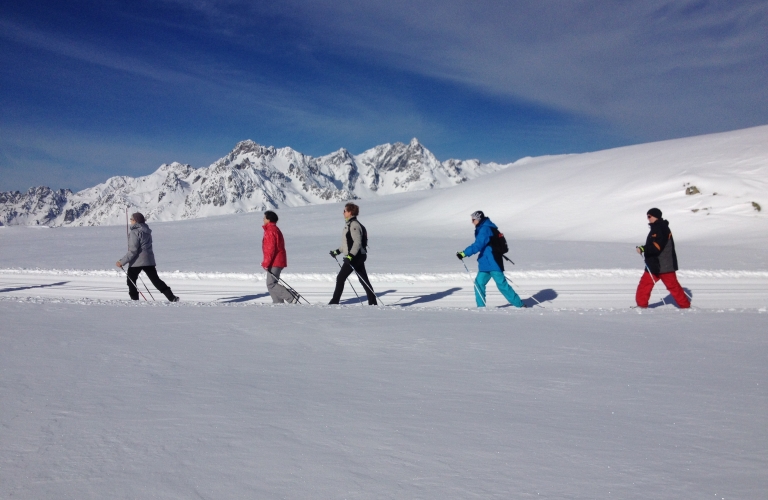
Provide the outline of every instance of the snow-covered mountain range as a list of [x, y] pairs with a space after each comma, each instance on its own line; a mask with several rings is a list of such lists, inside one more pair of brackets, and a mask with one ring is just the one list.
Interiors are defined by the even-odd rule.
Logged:
[[415, 138], [408, 144], [398, 143], [381, 145], [355, 156], [343, 148], [329, 155], [318, 157], [307, 156], [290, 148], [265, 147], [249, 140], [240, 142], [229, 154], [207, 167], [197, 168], [178, 163], [164, 164], [150, 175], [136, 178], [124, 176], [112, 177], [102, 184], [74, 193], [66, 189], [53, 190], [47, 187], [34, 187], [25, 193], [15, 192], [0, 192], [0, 225], [90, 226], [119, 224], [124, 223], [126, 209], [143, 212], [149, 220], [176, 220], [368, 198], [397, 193], [454, 186], [485, 174], [506, 168], [509, 164], [481, 163], [477, 160], [449, 160], [441, 162]]

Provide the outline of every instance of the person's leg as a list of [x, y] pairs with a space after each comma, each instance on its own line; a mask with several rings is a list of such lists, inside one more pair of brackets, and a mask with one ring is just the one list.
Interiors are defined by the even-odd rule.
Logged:
[[141, 267], [129, 267], [127, 271], [127, 282], [129, 290], [129, 295], [132, 300], [139, 300], [139, 293], [135, 285], [138, 276], [142, 269]]
[[677, 280], [675, 271], [674, 272], [660, 274], [661, 279], [672, 296], [680, 308], [689, 308], [691, 304], [682, 287]]
[[479, 271], [476, 277], [475, 282], [475, 295], [477, 307], [485, 307], [486, 303], [485, 301], [486, 297], [486, 284], [490, 281], [491, 277], [491, 273]]
[[352, 267], [350, 265], [348, 260], [344, 259], [345, 261], [340, 270], [337, 276], [336, 285], [333, 296], [329, 304], [339, 304], [340, 299], [344, 288], [345, 281], [353, 271]]
[[[275, 288], [277, 284], [277, 280], [276, 276], [280, 276], [280, 271], [283, 269], [279, 267], [272, 267], [267, 274], [267, 292], [269, 292], [269, 296], [272, 297], [272, 304], [281, 304], [283, 301], [283, 299], [277, 295]], [[277, 272], [274, 271], [277, 269]]]
[[295, 297], [283, 286], [279, 283], [278, 279], [283, 268], [279, 267], [272, 267], [267, 274], [267, 285], [268, 291], [274, 303], [281, 303], [286, 302], [291, 303], [295, 302]]
[[165, 282], [160, 279], [158, 275], [156, 270], [156, 266], [145, 266], [141, 268], [145, 273], [155, 288], [157, 288], [169, 301], [173, 302], [177, 300], [177, 298], [170, 289]]
[[642, 276], [636, 292], [636, 302], [638, 307], [647, 308], [649, 303], [650, 296], [656, 280], [649, 272], [645, 271]]
[[377, 298], [370, 283], [365, 267], [366, 254], [355, 258], [351, 264], [358, 275], [358, 279], [365, 290], [369, 305], [377, 305]]
[[507, 299], [509, 303], [516, 307], [521, 308], [524, 304], [519, 296], [507, 281], [503, 271], [494, 271], [490, 273], [502, 295]]

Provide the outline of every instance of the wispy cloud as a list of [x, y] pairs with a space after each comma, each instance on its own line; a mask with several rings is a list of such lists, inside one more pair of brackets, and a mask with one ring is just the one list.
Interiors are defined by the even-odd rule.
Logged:
[[51, 33], [28, 28], [19, 24], [0, 19], [0, 36], [15, 42], [85, 62], [167, 83], [184, 81], [188, 79], [188, 75], [153, 66], [138, 58], [118, 54], [96, 45], [69, 39]]
[[679, 135], [763, 123], [768, 117], [768, 95], [762, 86], [768, 75], [768, 3], [745, 1], [713, 2], [697, 0], [671, 2], [663, 0], [640, 2], [583, 1], [565, 2], [556, 1], [512, 2], [438, 0], [373, 2], [359, 0], [346, 2], [285, 0], [276, 4], [216, 1], [189, 4], [199, 13], [208, 17], [212, 25], [226, 24], [230, 34], [245, 29], [250, 19], [259, 14], [301, 25], [295, 45], [310, 50], [325, 51], [435, 78], [459, 82], [479, 90], [605, 120], [647, 136]]
[[541, 103], [547, 106], [603, 118], [622, 126], [672, 133], [760, 123], [768, 117], [768, 99], [761, 83], [768, 75], [768, 4], [751, 2], [535, 2], [528, 3], [470, 2], [394, 2], [383, 4], [359, 2], [347, 12], [334, 2], [325, 3], [319, 13], [332, 36], [328, 37], [378, 54], [389, 63], [431, 76], [456, 80], [488, 91]]

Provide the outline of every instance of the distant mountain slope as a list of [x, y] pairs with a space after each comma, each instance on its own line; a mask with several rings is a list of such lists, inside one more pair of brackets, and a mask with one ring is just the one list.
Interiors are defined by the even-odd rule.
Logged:
[[398, 143], [381, 145], [356, 156], [343, 149], [331, 154], [317, 158], [305, 155], [290, 148], [264, 147], [250, 140], [241, 142], [227, 155], [208, 167], [195, 168], [177, 163], [163, 165], [150, 175], [137, 178], [123, 176], [113, 177], [103, 183], [76, 193], [66, 190], [54, 191], [46, 187], [31, 188], [27, 193], [13, 192], [0, 193], [0, 225], [94, 226], [124, 223], [125, 209], [142, 211], [151, 220], [176, 220], [358, 199], [403, 192], [449, 187], [509, 166], [493, 163], [483, 164], [476, 160], [450, 160], [441, 162], [414, 138], [409, 144]]
[[[482, 209], [507, 233], [507, 238], [574, 241], [644, 241], [646, 210], [657, 206], [670, 221], [676, 238], [717, 246], [750, 243], [761, 247], [768, 241], [768, 125], [742, 130], [624, 147], [590, 153], [521, 159], [512, 167], [447, 191], [436, 191], [424, 199], [386, 214], [387, 220], [409, 220], [398, 231], [422, 235], [427, 229], [448, 235], [460, 227], [469, 226], [469, 213]], [[723, 267], [727, 268], [733, 263], [723, 262]]]

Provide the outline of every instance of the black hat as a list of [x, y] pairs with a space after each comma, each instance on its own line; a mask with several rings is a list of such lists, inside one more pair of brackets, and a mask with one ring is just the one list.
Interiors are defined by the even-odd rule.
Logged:
[[481, 220], [485, 218], [485, 216], [483, 212], [479, 210], [474, 212], [471, 215], [472, 220]]
[[656, 208], [651, 208], [646, 214], [654, 217], [658, 219], [662, 219], [662, 213], [660, 209]]

